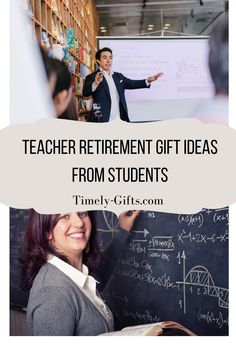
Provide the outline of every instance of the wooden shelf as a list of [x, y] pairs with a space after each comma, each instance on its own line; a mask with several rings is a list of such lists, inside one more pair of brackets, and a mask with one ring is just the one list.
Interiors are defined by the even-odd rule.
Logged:
[[98, 31], [98, 17], [94, 0], [28, 0], [29, 3], [32, 9], [32, 13], [30, 15], [34, 24], [35, 31], [35, 35], [40, 44], [43, 44], [42, 34], [45, 37], [46, 45], [52, 49], [54, 44], [59, 44], [64, 47], [67, 37], [67, 30], [71, 27], [74, 31], [74, 48], [66, 48], [71, 58], [72, 63], [76, 68], [79, 64], [80, 72], [71, 73], [74, 77], [73, 81], [75, 84], [79, 81], [79, 86], [75, 90], [75, 94], [78, 99], [82, 99], [81, 90], [83, 77], [95, 70], [95, 55], [97, 48], [96, 38]]
[[[81, 46], [83, 49], [83, 60], [76, 51], [76, 48], [69, 49], [69, 53], [73, 56], [75, 60], [87, 67], [86, 73], [88, 73], [94, 70], [95, 62], [95, 53], [97, 49], [96, 36], [98, 32], [98, 18], [95, 5], [93, 1], [84, 0], [29, 0], [30, 4], [31, 4], [33, 13], [32, 18], [36, 28], [36, 35], [40, 43], [42, 43], [42, 31], [44, 31], [49, 40], [50, 45], [57, 44], [65, 45], [61, 39], [67, 37], [67, 32], [68, 28], [74, 28], [74, 35], [75, 45], [77, 42], [78, 50]], [[87, 55], [87, 61], [84, 60]]]

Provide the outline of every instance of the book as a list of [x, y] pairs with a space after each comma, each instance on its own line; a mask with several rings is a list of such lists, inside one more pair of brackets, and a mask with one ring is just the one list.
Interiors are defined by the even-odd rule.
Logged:
[[101, 334], [100, 336], [168, 336], [166, 335], [173, 336], [195, 336], [197, 335], [184, 326], [176, 322], [172, 321], [165, 321], [163, 322], [162, 322], [147, 324], [132, 326], [123, 328], [121, 331], [110, 332]]
[[73, 28], [68, 28], [67, 31], [67, 40], [68, 48], [70, 48], [70, 49], [75, 47], [75, 32]]
[[59, 15], [58, 10], [57, 4], [56, 0], [51, 0], [51, 7], [55, 13]]
[[52, 49], [54, 58], [58, 59], [62, 61], [63, 60], [65, 55], [63, 49], [62, 45], [60, 44], [52, 44]]

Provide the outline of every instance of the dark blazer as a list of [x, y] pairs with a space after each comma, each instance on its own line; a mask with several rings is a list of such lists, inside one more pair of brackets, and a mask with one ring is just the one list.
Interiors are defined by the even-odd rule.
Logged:
[[[105, 76], [102, 81], [93, 93], [92, 90], [92, 85], [95, 79], [96, 74], [100, 70], [98, 70], [91, 74], [86, 77], [83, 89], [83, 96], [87, 97], [92, 95], [94, 103], [98, 103], [101, 105], [102, 117], [102, 122], [107, 122], [109, 121], [111, 106], [111, 99], [108, 85]], [[146, 84], [146, 80], [133, 80], [129, 79], [122, 74], [114, 71], [113, 75], [113, 79], [115, 83], [119, 95], [120, 101], [119, 100], [120, 115], [121, 119], [129, 122], [128, 111], [125, 96], [125, 89], [133, 89], [150, 88]]]

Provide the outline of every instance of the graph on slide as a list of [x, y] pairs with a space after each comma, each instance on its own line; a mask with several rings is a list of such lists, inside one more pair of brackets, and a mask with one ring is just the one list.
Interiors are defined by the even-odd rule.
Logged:
[[202, 76], [201, 67], [199, 64], [197, 59], [191, 59], [187, 58], [189, 59], [183, 59], [179, 62], [177, 64], [177, 71], [176, 75], [178, 80], [191, 79], [202, 79]]

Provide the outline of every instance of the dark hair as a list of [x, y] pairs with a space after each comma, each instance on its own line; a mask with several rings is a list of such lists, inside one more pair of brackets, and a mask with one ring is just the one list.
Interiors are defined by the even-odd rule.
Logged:
[[78, 121], [78, 114], [77, 105], [77, 101], [74, 95], [72, 95], [71, 100], [66, 110], [59, 116], [58, 117], [59, 119], [74, 120]]
[[228, 95], [228, 16], [226, 13], [217, 23], [213, 31], [209, 41], [209, 45], [210, 49], [209, 54], [209, 66], [211, 75], [215, 88], [216, 94], [220, 93]]
[[[47, 261], [48, 255], [53, 254], [69, 264], [67, 257], [59, 253], [51, 247], [48, 237], [53, 230], [59, 220], [60, 214], [39, 214], [31, 208], [25, 234], [25, 243], [24, 252], [20, 260], [22, 267], [21, 288], [28, 291], [31, 287], [34, 279], [40, 269]], [[93, 212], [89, 210], [88, 214], [90, 218], [92, 227], [88, 245], [89, 253], [83, 252], [83, 263], [90, 267], [92, 267], [96, 265], [99, 259], [99, 248], [96, 233], [95, 217]]]
[[69, 90], [69, 89], [71, 85], [71, 75], [65, 63], [57, 59], [52, 59], [53, 69], [56, 75], [56, 82], [53, 94], [53, 98], [59, 93], [64, 90]]
[[95, 55], [96, 60], [100, 60], [101, 58], [101, 53], [104, 52], [110, 52], [112, 55], [112, 50], [110, 48], [106, 47], [105, 47], [101, 49], [99, 49], [96, 53], [96, 57]]
[[71, 75], [65, 63], [57, 59], [49, 57], [42, 47], [40, 50], [44, 65], [47, 77], [49, 79], [52, 74], [56, 74], [56, 81], [54, 89], [52, 96], [54, 98], [59, 93], [64, 90], [69, 90], [72, 81], [71, 79]]
[[40, 46], [40, 51], [41, 55], [45, 70], [48, 80], [53, 72], [54, 73], [53, 65], [53, 61], [51, 57], [49, 57], [46, 51]]

